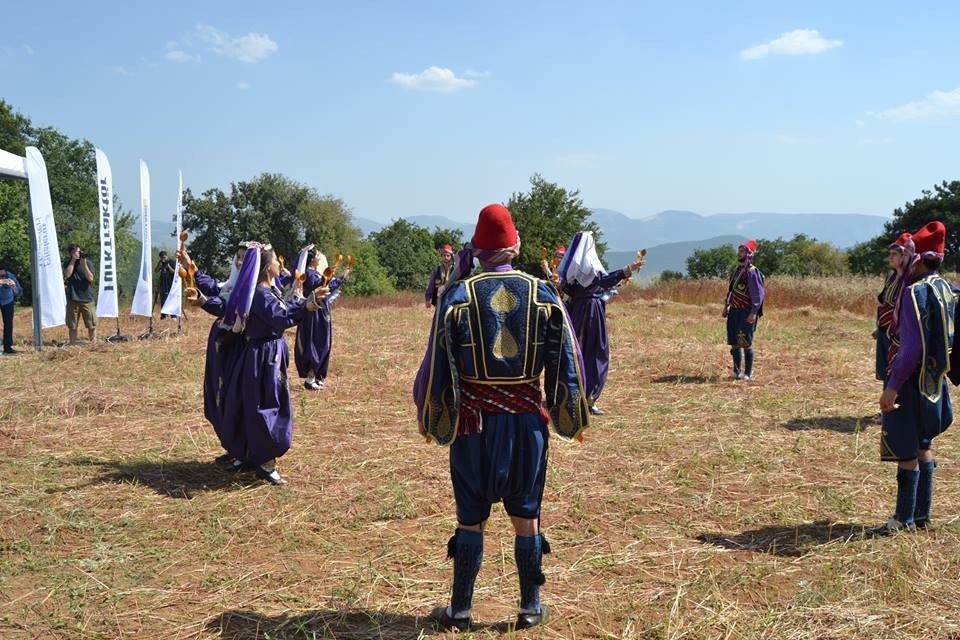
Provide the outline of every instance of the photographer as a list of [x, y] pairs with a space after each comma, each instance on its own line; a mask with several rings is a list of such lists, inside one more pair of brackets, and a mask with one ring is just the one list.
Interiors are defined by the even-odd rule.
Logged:
[[[157, 277], [158, 286], [153, 304], [160, 306], [161, 311], [172, 287], [175, 270], [175, 261], [168, 258], [167, 252], [161, 250], [155, 270]], [[160, 318], [165, 319], [167, 315], [161, 312]]]
[[63, 273], [66, 280], [66, 320], [69, 336], [69, 344], [76, 344], [79, 320], [81, 316], [89, 334], [89, 338], [91, 342], [96, 340], [96, 316], [93, 292], [91, 286], [94, 280], [93, 267], [85, 252], [76, 243], [68, 246], [68, 257], [64, 264]]
[[2, 312], [3, 328], [3, 336], [2, 345], [4, 354], [12, 354], [17, 352], [13, 349], [13, 334], [14, 300], [22, 294], [22, 288], [14, 274], [8, 271], [4, 265], [0, 263], [0, 312]]

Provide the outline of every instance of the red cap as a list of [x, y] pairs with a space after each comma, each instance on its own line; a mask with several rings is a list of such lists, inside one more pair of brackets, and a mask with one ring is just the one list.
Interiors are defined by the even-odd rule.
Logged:
[[444, 244], [440, 249], [441, 254], [442, 253], [448, 253], [453, 254], [453, 249], [451, 245], [449, 244]]
[[748, 240], [741, 245], [741, 246], [747, 249], [748, 253], [755, 253], [757, 248], [757, 244], [756, 240]]
[[474, 248], [485, 250], [495, 250], [513, 247], [519, 241], [519, 237], [508, 209], [500, 204], [491, 204], [481, 209], [472, 242]]
[[912, 237], [910, 233], [904, 232], [892, 243], [888, 247], [888, 249], [897, 249], [902, 251], [905, 247]]
[[944, 224], [939, 221], [932, 221], [911, 236], [918, 255], [928, 252], [932, 252], [941, 255], [944, 255], [946, 231]]
[[557, 246], [556, 251], [555, 253], [561, 255], [565, 255], [566, 251], [566, 246], [561, 244]]

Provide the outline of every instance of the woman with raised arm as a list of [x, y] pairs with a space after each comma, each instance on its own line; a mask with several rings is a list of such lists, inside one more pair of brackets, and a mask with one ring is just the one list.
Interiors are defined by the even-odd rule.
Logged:
[[[319, 390], [323, 388], [327, 374], [332, 346], [332, 327], [331, 298], [325, 298], [317, 310], [308, 314], [298, 323], [295, 343], [294, 360], [298, 373], [304, 380], [304, 387], [308, 390]], [[323, 254], [314, 248], [309, 248], [306, 257], [306, 268], [302, 285], [303, 295], [308, 296], [319, 287], [323, 286], [327, 287], [331, 295], [340, 289], [350, 271], [349, 266], [343, 276], [335, 277], [331, 271], [329, 280], [319, 268]]]

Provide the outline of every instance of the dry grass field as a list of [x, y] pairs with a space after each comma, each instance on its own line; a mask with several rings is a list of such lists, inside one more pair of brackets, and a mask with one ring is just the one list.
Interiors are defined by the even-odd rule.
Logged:
[[[296, 424], [293, 449], [280, 462], [290, 485], [278, 488], [221, 472], [211, 463], [219, 447], [202, 414], [201, 377], [209, 318], [194, 312], [185, 324], [187, 335], [160, 340], [55, 348], [0, 359], [0, 638], [212, 638], [216, 639], [413, 638], [436, 635], [423, 617], [447, 597], [451, 573], [444, 546], [456, 525], [445, 451], [418, 438], [409, 390], [431, 318], [419, 298], [400, 296], [381, 302], [341, 300], [335, 310], [335, 343], [330, 378], [324, 392], [305, 392], [291, 370]], [[544, 598], [555, 616], [546, 627], [516, 636], [550, 638], [742, 639], [959, 638], [960, 612], [960, 450], [953, 430], [940, 437], [933, 530], [881, 540], [863, 538], [862, 527], [878, 524], [892, 513], [895, 467], [878, 462], [877, 382], [872, 378], [871, 298], [880, 281], [804, 283], [814, 294], [797, 297], [789, 281], [770, 280], [768, 308], [758, 330], [755, 380], [730, 383], [717, 286], [681, 285], [625, 293], [608, 307], [613, 364], [601, 404], [608, 414], [595, 420], [582, 445], [553, 441], [542, 523], [555, 551], [546, 557]], [[518, 597], [512, 534], [505, 514], [497, 508], [490, 524], [475, 600], [476, 639], [508, 633]], [[29, 339], [29, 312], [18, 314], [17, 340]], [[66, 332], [53, 330], [44, 337], [63, 341]], [[125, 319], [126, 334], [143, 329]]]

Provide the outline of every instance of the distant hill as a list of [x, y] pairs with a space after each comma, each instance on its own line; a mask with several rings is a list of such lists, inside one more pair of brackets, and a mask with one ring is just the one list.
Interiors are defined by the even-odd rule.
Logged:
[[690, 211], [665, 211], [646, 218], [631, 218], [619, 212], [606, 209], [593, 209], [592, 219], [600, 226], [609, 251], [633, 250], [668, 243], [700, 240], [733, 234], [754, 238], [773, 239], [780, 237], [788, 239], [799, 233], [845, 248], [880, 234], [887, 219], [881, 216], [860, 214], [824, 214], [820, 213], [802, 214], [752, 213], [737, 214], [723, 213], [706, 216]]
[[[702, 215], [691, 211], [668, 210], [645, 218], [633, 218], [613, 210], [598, 208], [592, 210], [591, 218], [601, 229], [609, 251], [635, 251], [643, 246], [648, 248], [669, 243], [681, 243], [710, 240], [718, 237], [729, 236], [769, 239], [780, 237], [788, 239], [799, 233], [846, 248], [879, 235], [887, 218], [877, 215], [812, 213], [806, 214], [755, 213]], [[409, 221], [432, 230], [435, 226], [462, 229], [464, 240], [472, 236], [474, 223], [457, 221], [441, 216], [412, 215], [404, 217]], [[384, 223], [365, 218], [353, 218], [365, 235], [384, 227]]]
[[[682, 273], [686, 273], [686, 258], [698, 249], [711, 249], [719, 246], [728, 245], [737, 246], [747, 239], [743, 236], [733, 235], [726, 235], [701, 240], [681, 242], [667, 243], [647, 248], [647, 259], [646, 264], [636, 278], [640, 280], [647, 280], [655, 277], [664, 271], [669, 270], [677, 271]], [[603, 261], [608, 270], [613, 270], [622, 267], [635, 259], [636, 251], [611, 251], [607, 250]]]

